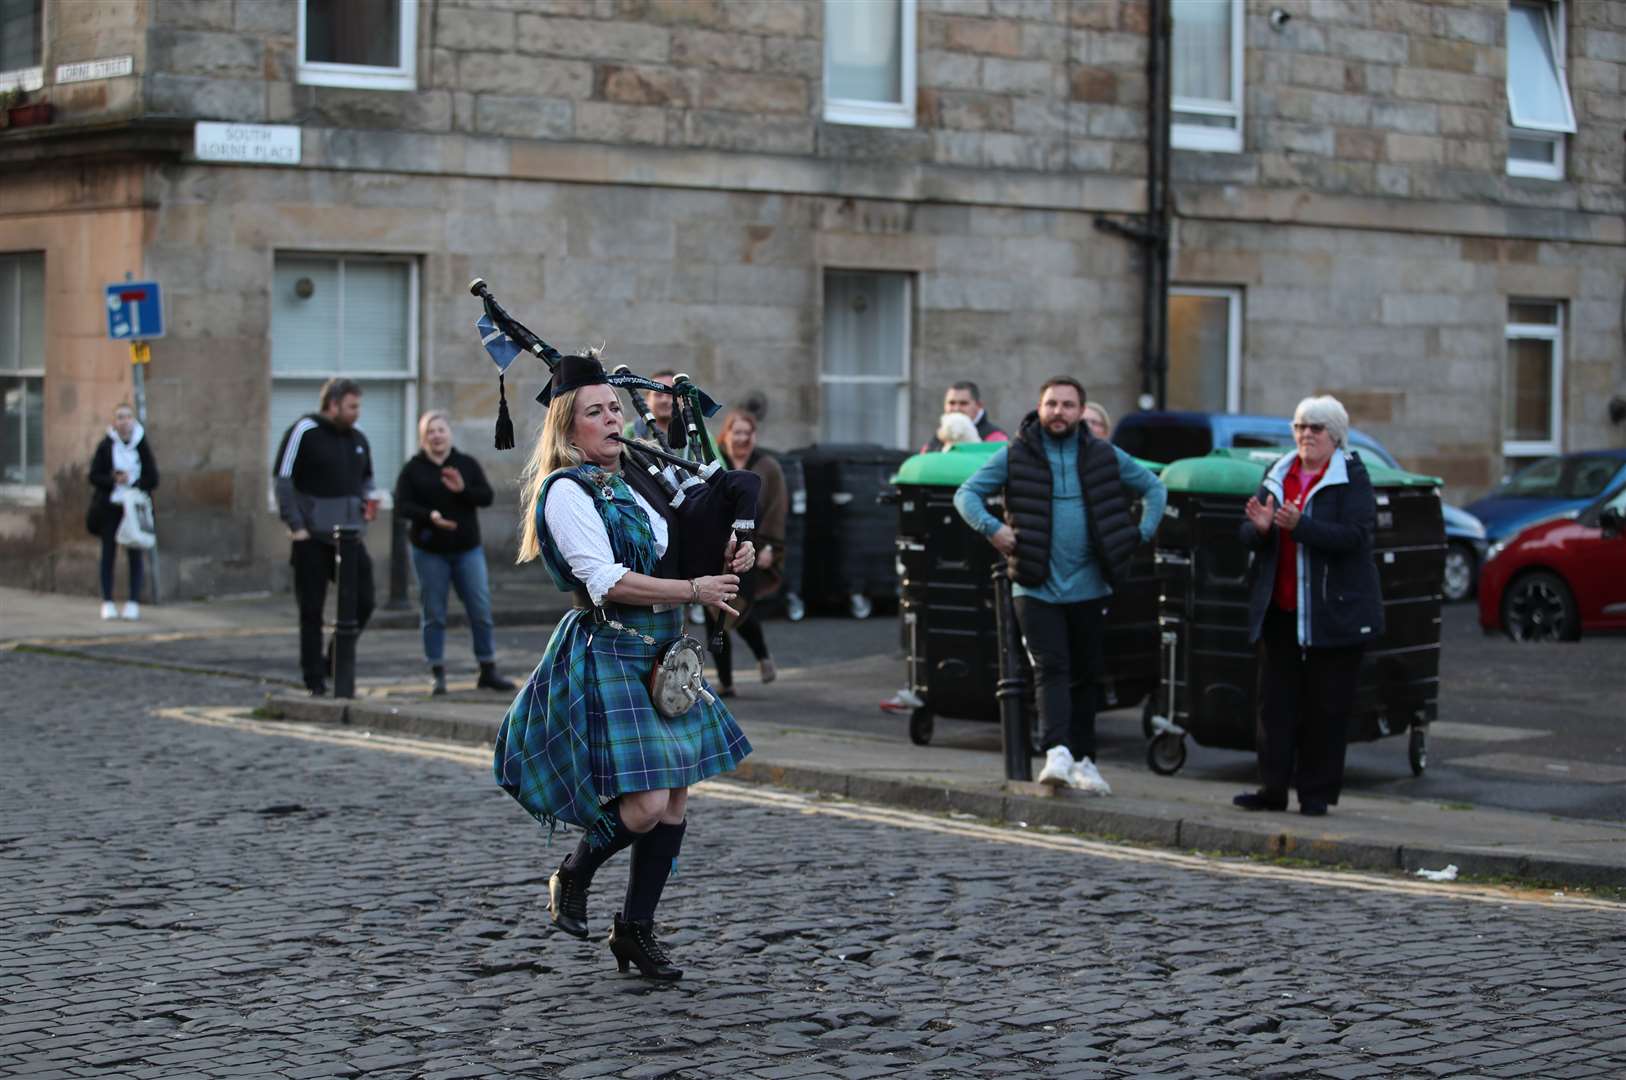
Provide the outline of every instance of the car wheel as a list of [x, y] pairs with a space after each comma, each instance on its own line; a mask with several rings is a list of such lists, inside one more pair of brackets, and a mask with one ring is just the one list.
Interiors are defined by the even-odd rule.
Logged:
[[1477, 574], [1477, 564], [1474, 550], [1468, 545], [1454, 542], [1448, 544], [1445, 559], [1442, 594], [1444, 600], [1451, 603], [1463, 601], [1473, 595]]
[[1579, 637], [1579, 622], [1575, 602], [1567, 585], [1555, 574], [1545, 571], [1535, 571], [1520, 577], [1509, 586], [1503, 598], [1502, 609], [1503, 626], [1509, 637], [1516, 641], [1573, 641]]

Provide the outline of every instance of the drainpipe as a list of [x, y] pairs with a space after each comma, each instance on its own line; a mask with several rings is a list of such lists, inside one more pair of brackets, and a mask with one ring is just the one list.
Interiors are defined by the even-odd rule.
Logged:
[[1142, 248], [1142, 347], [1140, 407], [1163, 409], [1166, 401], [1167, 353], [1167, 300], [1170, 261], [1169, 144], [1169, 46], [1172, 29], [1168, 0], [1150, 0], [1150, 11], [1147, 68], [1148, 101], [1147, 108], [1147, 213], [1143, 223], [1124, 222], [1104, 217], [1095, 218], [1096, 227], [1134, 241]]

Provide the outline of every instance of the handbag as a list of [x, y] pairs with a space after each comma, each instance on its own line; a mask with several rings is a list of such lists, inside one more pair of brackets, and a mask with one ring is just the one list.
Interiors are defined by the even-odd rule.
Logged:
[[123, 493], [123, 513], [115, 537], [115, 542], [122, 546], [144, 549], [152, 549], [157, 541], [151, 500], [147, 494], [136, 488]]

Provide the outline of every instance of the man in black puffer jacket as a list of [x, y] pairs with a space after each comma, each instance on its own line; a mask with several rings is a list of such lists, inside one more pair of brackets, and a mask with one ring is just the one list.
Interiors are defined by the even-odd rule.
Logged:
[[[279, 512], [292, 540], [290, 559], [300, 620], [300, 658], [304, 682], [313, 695], [326, 694], [326, 666], [322, 646], [322, 621], [327, 582], [333, 578], [337, 552], [331, 533], [335, 525], [363, 526], [376, 515], [376, 501], [370, 445], [356, 425], [360, 412], [361, 386], [350, 379], [329, 379], [322, 387], [319, 412], [301, 417], [284, 433], [274, 460], [275, 491]], [[358, 542], [357, 622], [364, 629], [374, 608], [374, 586], [371, 562], [364, 544]]]
[[[1080, 382], [1059, 375], [1043, 384], [1038, 411], [1027, 416], [1010, 446], [999, 450], [955, 493], [955, 505], [964, 520], [1006, 555], [1023, 641], [1033, 663], [1045, 765], [1038, 781], [1107, 796], [1111, 789], [1094, 765], [1096, 685], [1100, 672], [1106, 602], [1136, 548], [1152, 536], [1163, 513], [1167, 492], [1155, 476], [1120, 450], [1080, 427], [1085, 394]], [[989, 514], [984, 500], [1004, 491], [1006, 521]], [[1144, 506], [1138, 523], [1131, 518], [1130, 503], [1138, 495]]]

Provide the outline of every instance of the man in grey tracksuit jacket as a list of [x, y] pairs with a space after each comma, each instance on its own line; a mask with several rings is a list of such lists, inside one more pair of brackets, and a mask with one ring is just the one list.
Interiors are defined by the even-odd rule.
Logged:
[[[283, 436], [274, 459], [275, 492], [280, 515], [292, 539], [290, 559], [300, 620], [300, 659], [304, 683], [313, 694], [326, 693], [326, 665], [322, 645], [322, 621], [327, 582], [333, 578], [337, 551], [331, 532], [336, 525], [364, 526], [373, 516], [373, 470], [369, 444], [355, 424], [359, 418], [361, 387], [349, 379], [331, 379], [323, 386], [320, 411], [300, 417]], [[364, 628], [375, 606], [372, 565], [364, 544], [358, 543], [357, 621]]]

